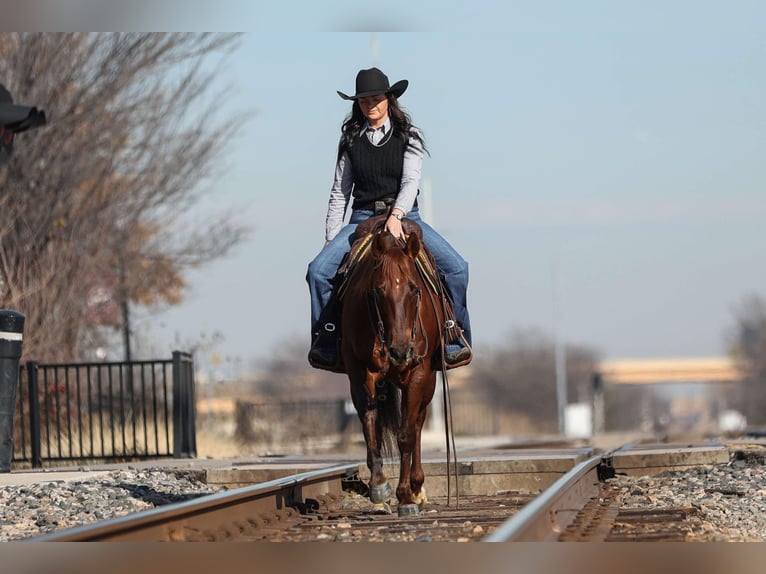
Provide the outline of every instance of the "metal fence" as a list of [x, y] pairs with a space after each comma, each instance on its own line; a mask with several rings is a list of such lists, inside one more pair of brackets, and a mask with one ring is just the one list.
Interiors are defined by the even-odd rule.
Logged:
[[20, 367], [14, 434], [14, 462], [41, 468], [45, 462], [118, 461], [171, 457], [196, 457], [194, 374], [192, 358], [188, 353], [175, 351], [171, 359], [127, 362], [46, 364], [30, 361]]

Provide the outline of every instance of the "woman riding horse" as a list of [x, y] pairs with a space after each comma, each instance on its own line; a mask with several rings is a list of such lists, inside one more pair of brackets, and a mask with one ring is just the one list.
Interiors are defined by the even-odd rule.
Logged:
[[[331, 190], [326, 220], [326, 239], [324, 247], [309, 265], [307, 275], [311, 299], [311, 323], [312, 343], [308, 361], [316, 368], [339, 371], [339, 306], [329, 304], [333, 295], [334, 279], [339, 266], [348, 252], [357, 224], [375, 215], [386, 214], [385, 229], [396, 239], [403, 237], [401, 220], [405, 217], [418, 223], [422, 229], [423, 240], [432, 254], [450, 297], [461, 335], [445, 346], [445, 362], [448, 369], [466, 364], [472, 359], [470, 322], [467, 306], [468, 264], [446, 240], [420, 218], [417, 202], [418, 189], [425, 147], [422, 135], [412, 123], [408, 114], [399, 107], [398, 99], [408, 87], [408, 80], [401, 80], [390, 86], [387, 76], [376, 67], [359, 71], [356, 78], [356, 92], [352, 97], [338, 91], [342, 99], [353, 101], [351, 112], [342, 126], [333, 186]], [[344, 227], [343, 219], [352, 196], [353, 200], [350, 223]]]

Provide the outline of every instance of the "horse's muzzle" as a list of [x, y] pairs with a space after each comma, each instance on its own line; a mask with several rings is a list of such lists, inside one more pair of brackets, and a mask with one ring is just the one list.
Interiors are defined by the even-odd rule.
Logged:
[[410, 344], [411, 345], [397, 346], [388, 346], [390, 360], [394, 365], [399, 366], [406, 364], [412, 360], [414, 356], [414, 346]]

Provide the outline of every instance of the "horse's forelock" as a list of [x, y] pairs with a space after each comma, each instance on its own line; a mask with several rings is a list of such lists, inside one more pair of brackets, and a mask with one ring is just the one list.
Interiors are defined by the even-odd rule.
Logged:
[[374, 245], [378, 254], [381, 254], [397, 248], [401, 249], [402, 246], [400, 241], [387, 231], [382, 231], [381, 233], [377, 234], [374, 240]]
[[413, 260], [408, 255], [400, 243], [394, 247], [385, 252], [378, 258], [377, 267], [380, 272], [383, 282], [392, 282], [405, 277], [413, 278], [416, 273]]
[[369, 256], [360, 261], [359, 267], [355, 273], [355, 279], [349, 288], [349, 292], [353, 292], [355, 296], [362, 296], [373, 283], [383, 281], [383, 283], [394, 282], [397, 278], [417, 276], [417, 272], [413, 261], [408, 255], [402, 242], [389, 233], [384, 231], [374, 237]]

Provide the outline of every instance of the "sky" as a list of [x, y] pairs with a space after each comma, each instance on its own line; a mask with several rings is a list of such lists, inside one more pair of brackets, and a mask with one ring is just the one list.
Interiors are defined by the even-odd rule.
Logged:
[[476, 354], [502, 345], [514, 329], [538, 328], [568, 343], [592, 346], [605, 358], [719, 356], [727, 352], [726, 334], [734, 324], [733, 308], [748, 293], [766, 294], [763, 247], [766, 243], [766, 37], [763, 33], [766, 5], [760, 2], [510, 3], [504, 6], [427, 1], [405, 14], [401, 5], [384, 12], [343, 13], [339, 2], [328, 2], [336, 20], [311, 3], [292, 21], [271, 28], [267, 18], [289, 15], [294, 2], [267, 7], [244, 3], [237, 29], [250, 28], [218, 77], [227, 90], [223, 105], [233, 113], [255, 112], [223, 152], [226, 168], [195, 211], [201, 218], [213, 211], [232, 210], [253, 232], [230, 256], [188, 276], [190, 290], [182, 305], [157, 315], [140, 315], [134, 327], [163, 348], [175, 348], [187, 340], [221, 335], [210, 349], [227, 362], [252, 371], [293, 340], [309, 341], [309, 295], [305, 280], [306, 266], [324, 244], [324, 223], [340, 126], [350, 107], [335, 91], [353, 93], [356, 71], [377, 64], [393, 82], [406, 78], [411, 84], [399, 101], [424, 133], [431, 155], [424, 160], [422, 185], [428, 220], [470, 264], [468, 300]]

